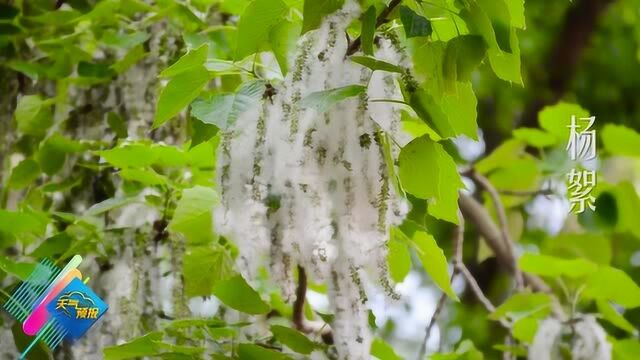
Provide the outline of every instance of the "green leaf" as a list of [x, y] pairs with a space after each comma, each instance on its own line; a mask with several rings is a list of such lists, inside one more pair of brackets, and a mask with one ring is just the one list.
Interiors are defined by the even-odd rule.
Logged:
[[602, 299], [597, 299], [596, 302], [599, 311], [603, 318], [612, 324], [621, 329], [626, 331], [631, 334], [637, 333], [637, 329], [621, 314], [607, 301]]
[[443, 95], [442, 90], [437, 88], [438, 83], [425, 83], [415, 92], [411, 94], [409, 102], [411, 106], [419, 117], [442, 138], [449, 138], [464, 134], [473, 139], [477, 139], [477, 124], [476, 120], [477, 116], [477, 100], [470, 83], [455, 82], [448, 84], [454, 88]]
[[366, 87], [361, 85], [350, 85], [348, 86], [322, 91], [311, 93], [301, 100], [300, 105], [302, 107], [314, 108], [319, 113], [323, 113], [329, 110], [333, 106], [339, 102], [351, 97], [359, 96], [366, 91]]
[[0, 19], [4, 20], [8, 20], [12, 19], [17, 16], [20, 12], [21, 11], [17, 8], [10, 5], [4, 4], [0, 4]]
[[113, 112], [109, 112], [107, 115], [107, 122], [109, 126], [114, 132], [118, 138], [123, 138], [121, 139], [127, 138], [128, 134], [128, 130], [125, 121], [117, 113]]
[[399, 73], [404, 73], [404, 69], [398, 65], [394, 65], [384, 61], [368, 56], [351, 56], [350, 60], [354, 62], [369, 68], [374, 71], [378, 70], [383, 71]]
[[424, 268], [437, 286], [453, 300], [460, 301], [451, 286], [447, 260], [442, 249], [438, 245], [433, 236], [421, 230], [416, 230], [411, 238], [411, 242]]
[[194, 99], [198, 96], [202, 89], [209, 82], [209, 74], [204, 66], [199, 66], [184, 72], [171, 79], [164, 89], [161, 91], [157, 105], [153, 126], [154, 130], [176, 115]]
[[597, 265], [587, 260], [580, 258], [570, 260], [544, 255], [525, 253], [519, 260], [519, 265], [522, 271], [543, 276], [552, 277], [564, 276], [570, 278], [581, 278], [592, 274], [598, 270]]
[[373, 45], [374, 39], [374, 35], [376, 28], [376, 10], [375, 6], [371, 5], [362, 15], [361, 20], [362, 24], [361, 37], [360, 35], [361, 43], [361, 47], [363, 51], [366, 55], [373, 55], [374, 51]]
[[[12, 326], [11, 325], [11, 330], [16, 348], [18, 351], [22, 352], [28, 348], [33, 342], [33, 337], [29, 336], [24, 333], [23, 328], [21, 323], [16, 320]], [[49, 359], [53, 357], [53, 356], [47, 347], [40, 340], [33, 348], [25, 358], [27, 360], [36, 360]]]
[[132, 196], [128, 197], [123, 197], [111, 198], [103, 201], [99, 203], [93, 205], [85, 211], [84, 216], [95, 216], [103, 213], [129, 204], [134, 203], [139, 201], [137, 197]]
[[120, 360], [146, 357], [173, 359], [185, 359], [202, 358], [202, 353], [206, 350], [202, 347], [196, 347], [181, 345], [177, 345], [162, 341], [164, 334], [160, 331], [155, 331], [134, 339], [126, 343], [119, 345], [107, 347], [103, 350], [104, 360]]
[[271, 325], [271, 331], [276, 339], [281, 343], [297, 353], [308, 355], [320, 346], [310, 340], [304, 335], [296, 330], [288, 327], [277, 325]]
[[118, 168], [137, 167], [145, 167], [154, 163], [157, 159], [157, 153], [152, 150], [150, 145], [142, 144], [125, 144], [112, 148], [113, 149], [99, 151], [98, 154], [110, 164]]
[[254, 289], [250, 287], [241, 275], [237, 275], [229, 279], [218, 281], [213, 288], [213, 294], [223, 303], [227, 306], [239, 311], [250, 314], [264, 314], [270, 311], [269, 306], [261, 299], [259, 294]]
[[340, 9], [344, 5], [344, 0], [316, 0], [312, 1], [304, 1], [302, 34], [319, 27], [324, 18]]
[[539, 148], [543, 148], [551, 146], [557, 144], [557, 139], [552, 135], [544, 131], [534, 128], [518, 128], [513, 131], [513, 137], [529, 145]]
[[286, 4], [281, 0], [253, 0], [245, 9], [238, 23], [237, 46], [235, 52], [234, 59], [238, 61], [261, 50], [261, 48], [267, 44], [271, 30], [279, 23], [283, 20], [288, 10]]
[[478, 67], [485, 57], [487, 49], [487, 46], [480, 36], [473, 35], [461, 35], [449, 41], [446, 46], [443, 63], [443, 72], [444, 78], [450, 81], [459, 81], [463, 82], [471, 80], [471, 73]]
[[58, 133], [57, 132], [43, 142], [36, 156], [38, 162], [42, 171], [49, 175], [52, 175], [58, 172], [64, 165], [67, 153], [74, 153], [84, 150], [84, 146], [78, 142], [66, 138]]
[[[421, 199], [430, 199], [430, 213], [434, 216], [454, 223], [458, 223], [457, 210], [458, 190], [463, 186], [454, 161], [445, 151], [441, 145], [431, 140], [426, 135], [412, 141], [401, 150], [399, 157], [399, 175], [402, 186], [406, 191]], [[429, 176], [414, 176], [429, 168]]]
[[18, 126], [18, 130], [24, 134], [40, 137], [44, 136], [47, 130], [53, 123], [53, 119], [51, 114], [50, 107], [47, 102], [43, 101], [39, 95], [27, 95], [20, 98], [18, 101], [14, 115]]
[[49, 221], [47, 217], [44, 213], [21, 211], [11, 211], [0, 209], [0, 233], [5, 233], [13, 235], [19, 235], [27, 233], [31, 233], [39, 235], [44, 234], [47, 225]]
[[391, 230], [391, 236], [388, 245], [388, 251], [387, 260], [392, 280], [397, 283], [402, 282], [411, 269], [411, 256], [407, 246], [408, 244], [406, 236], [398, 228], [392, 227]]
[[591, 275], [587, 281], [585, 295], [595, 299], [610, 300], [626, 308], [634, 308], [640, 306], [640, 288], [628, 274], [621, 270], [607, 266], [603, 266]]
[[257, 345], [247, 343], [243, 343], [238, 346], [238, 354], [240, 360], [288, 360], [292, 358], [280, 352]]
[[460, 12], [460, 16], [465, 20], [469, 29], [470, 33], [482, 36], [487, 44], [490, 64], [495, 74], [501, 79], [514, 82], [518, 84], [522, 84], [522, 78], [520, 72], [520, 52], [517, 35], [515, 28], [510, 28], [510, 20], [509, 9], [505, 3], [501, 0], [483, 1], [478, 3], [474, 2]]
[[210, 124], [205, 123], [197, 118], [193, 118], [191, 122], [191, 133], [192, 141], [191, 139], [190, 149], [204, 142], [208, 141], [212, 138], [218, 133], [219, 129], [217, 126]]
[[[497, 169], [489, 175], [489, 179], [494, 186], [500, 190], [527, 191], [535, 191], [540, 187], [539, 182], [541, 176], [540, 163], [532, 157], [528, 156], [522, 158], [516, 159]], [[502, 195], [503, 206], [508, 207], [517, 206], [527, 201], [527, 198], [522, 196], [514, 196]]]
[[184, 293], [188, 297], [205, 296], [209, 296], [213, 294], [213, 287], [220, 281], [228, 279], [233, 275], [233, 260], [224, 248], [206, 245], [204, 246], [189, 246], [186, 251], [183, 261], [183, 273], [185, 285]]
[[640, 342], [635, 339], [623, 339], [613, 341], [613, 351], [614, 359], [619, 360], [636, 360], [638, 355], [640, 352]]
[[156, 331], [157, 332], [152, 332], [123, 344], [104, 348], [103, 352], [105, 360], [122, 360], [153, 355], [157, 354], [157, 347], [156, 343], [162, 340], [163, 336], [162, 332]]
[[583, 258], [600, 265], [607, 265], [611, 262], [612, 254], [611, 244], [609, 239], [603, 235], [586, 233], [580, 234], [563, 233], [555, 237], [546, 239], [543, 244], [542, 251], [545, 254], [559, 257], [570, 258]]
[[31, 263], [15, 262], [6, 257], [0, 257], [0, 271], [15, 276], [23, 281], [27, 279], [34, 270], [36, 265]]
[[110, 64], [97, 63], [93, 63], [82, 61], [81, 60], [78, 64], [77, 72], [80, 77], [94, 78], [99, 79], [108, 79], [114, 77], [116, 73], [112, 68]]
[[232, 94], [218, 94], [213, 96], [209, 99], [197, 99], [191, 106], [191, 115], [196, 118], [205, 123], [215, 125], [222, 130], [226, 130], [233, 126], [240, 115], [256, 106], [259, 102], [264, 92], [265, 86], [264, 82], [260, 81], [251, 81], [240, 85], [236, 92]]
[[44, 241], [33, 251], [30, 254], [31, 257], [37, 259], [48, 257], [49, 258], [53, 258], [54, 255], [58, 255], [63, 254], [66, 249], [68, 249], [74, 239], [66, 232], [62, 232], [52, 236], [48, 238]]
[[110, 66], [118, 74], [122, 74], [134, 65], [139, 61], [148, 55], [142, 45], [138, 45], [132, 49], [125, 53], [127, 54]]
[[429, 358], [431, 360], [483, 360], [484, 358], [483, 353], [476, 349], [472, 341], [467, 339], [460, 342], [460, 343], [454, 352], [442, 354], [443, 353], [431, 355]]
[[521, 319], [535, 314], [537, 318], [543, 318], [547, 316], [550, 311], [551, 299], [548, 294], [538, 293], [519, 293], [515, 294], [497, 308], [493, 313], [489, 315], [489, 318], [493, 320], [498, 320], [502, 318], [508, 318], [514, 321], [517, 321]]
[[525, 145], [524, 143], [515, 139], [509, 139], [501, 144], [488, 156], [478, 162], [475, 167], [480, 173], [487, 174], [497, 169], [502, 167], [506, 164], [510, 164], [512, 161], [517, 159], [524, 153]]
[[521, 29], [526, 29], [525, 14], [525, 8], [524, 4], [525, 0], [504, 0], [508, 8], [511, 19], [511, 26]]
[[208, 44], [205, 43], [197, 48], [189, 51], [181, 57], [173, 64], [164, 70], [158, 76], [162, 78], [167, 78], [176, 76], [187, 71], [192, 70], [196, 68], [200, 68], [205, 62], [207, 58], [208, 52]]
[[213, 189], [202, 186], [194, 186], [196, 187], [184, 190], [180, 199], [177, 204], [172, 220], [168, 226], [169, 230], [179, 232], [186, 236], [188, 244], [199, 244], [210, 243], [213, 239], [213, 228], [212, 215], [213, 209], [219, 202], [218, 194]]
[[513, 334], [514, 338], [524, 343], [532, 343], [535, 337], [538, 327], [539, 319], [536, 317], [525, 317], [516, 321], [513, 326]]
[[407, 39], [408, 38], [424, 36], [430, 36], [433, 30], [430, 21], [424, 17], [419, 15], [412, 10], [406, 6], [400, 6], [400, 19], [403, 25]]
[[379, 338], [375, 338], [371, 345], [370, 354], [374, 356], [380, 360], [402, 360], [402, 357], [396, 354], [393, 348], [388, 344]]
[[299, 37], [301, 29], [301, 24], [298, 22], [284, 21], [273, 27], [269, 35], [269, 41], [273, 52], [278, 62], [282, 75], [286, 76], [289, 66], [289, 54], [291, 54], [296, 47], [296, 43]]
[[20, 162], [12, 171], [8, 181], [8, 187], [15, 189], [21, 189], [31, 184], [35, 180], [39, 177], [40, 173], [40, 168], [38, 164], [35, 160], [29, 158]]
[[515, 29], [512, 28], [508, 35], [508, 39], [507, 39], [511, 52], [506, 52], [496, 48], [489, 48], [488, 53], [490, 64], [496, 76], [503, 80], [512, 82], [523, 86], [523, 82], [521, 72], [521, 64], [519, 43]]
[[9, 36], [18, 34], [22, 32], [22, 29], [19, 27], [10, 23], [0, 22], [0, 36], [5, 36], [9, 35]]
[[616, 230], [622, 232], [628, 232], [635, 235], [638, 238], [640, 238], [640, 229], [637, 225], [637, 212], [640, 207], [640, 198], [633, 184], [628, 181], [622, 181], [612, 190], [615, 197], [617, 214], [618, 220], [616, 226]]
[[606, 124], [602, 132], [602, 141], [605, 149], [613, 155], [632, 156], [640, 157], [640, 147], [637, 145], [640, 144], [640, 134], [633, 130], [622, 125], [610, 124]]
[[138, 169], [124, 168], [119, 173], [122, 178], [129, 181], [138, 182], [144, 185], [150, 186], [159, 185], [163, 185], [167, 183], [167, 181], [165, 177], [157, 173], [151, 169]]
[[133, 48], [143, 43], [150, 38], [150, 34], [143, 32], [139, 32], [125, 33], [121, 34], [111, 29], [107, 29], [102, 36], [101, 41], [106, 45], [114, 48], [129, 49]]
[[567, 127], [571, 122], [571, 117], [575, 115], [577, 119], [589, 117], [589, 112], [576, 104], [561, 102], [557, 103], [557, 104], [543, 108], [538, 114], [538, 118], [540, 126], [556, 138], [557, 143], [565, 144], [569, 138], [569, 128]]

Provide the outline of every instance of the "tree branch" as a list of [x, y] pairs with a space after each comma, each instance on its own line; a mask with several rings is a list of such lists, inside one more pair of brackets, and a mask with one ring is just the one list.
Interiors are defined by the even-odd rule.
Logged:
[[319, 334], [325, 344], [333, 344], [333, 337], [331, 327], [327, 324], [323, 322], [321, 323], [313, 321], [307, 321], [304, 316], [304, 307], [306, 298], [307, 286], [307, 278], [305, 269], [298, 264], [298, 284], [296, 290], [296, 298], [293, 304], [293, 308], [292, 321], [296, 329], [304, 333], [314, 333]]
[[298, 284], [296, 290], [296, 298], [293, 305], [293, 311], [292, 320], [295, 327], [299, 330], [304, 332], [308, 332], [304, 322], [304, 307], [306, 295], [307, 287], [307, 280], [306, 273], [304, 268], [298, 265]]
[[[460, 191], [458, 204], [465, 219], [473, 224], [496, 256], [498, 260], [507, 270], [513, 274], [515, 270], [514, 265], [509, 252], [503, 245], [501, 232], [497, 227], [486, 210], [479, 202], [469, 195]], [[525, 285], [527, 285], [533, 290], [537, 292], [552, 293], [551, 288], [540, 278], [532, 274], [522, 273]], [[554, 314], [561, 320], [565, 319], [566, 315], [562, 309], [557, 298], [552, 295], [552, 305]]]
[[[475, 279], [468, 269], [464, 264], [463, 259], [464, 229], [465, 225], [465, 219], [459, 212], [459, 223], [455, 230], [454, 247], [455, 254], [454, 259], [454, 271], [461, 274], [465, 279], [471, 290], [477, 298], [490, 313], [495, 312], [495, 307], [485, 295]], [[500, 318], [500, 323], [506, 328], [508, 329], [512, 326], [505, 320]]]
[[514, 243], [508, 229], [508, 222], [505, 209], [500, 198], [498, 191], [493, 186], [488, 179], [476, 171], [472, 171], [471, 176], [485, 191], [487, 191], [492, 199], [497, 214], [500, 227], [501, 236], [506, 249], [508, 250], [510, 258], [513, 263], [514, 275], [517, 287], [521, 291], [524, 287], [524, 283], [522, 274], [517, 264], [517, 259], [515, 254]]
[[[381, 12], [377, 18], [376, 23], [376, 28], [377, 28], [388, 21], [387, 18], [392, 11], [401, 3], [401, 0], [392, 0], [386, 8]], [[347, 50], [346, 56], [352, 55], [358, 51], [361, 45], [361, 37], [358, 37], [350, 44]]]
[[[471, 196], [461, 192], [459, 198], [458, 204], [463, 215], [466, 220], [474, 224], [477, 230], [483, 237], [488, 246], [490, 247], [498, 260], [509, 272], [514, 273], [514, 264], [509, 251], [503, 244], [501, 232], [495, 224], [488, 213], [480, 203]], [[551, 293], [550, 287], [539, 278], [530, 274], [524, 273], [523, 277], [525, 284], [529, 285], [534, 291]]]

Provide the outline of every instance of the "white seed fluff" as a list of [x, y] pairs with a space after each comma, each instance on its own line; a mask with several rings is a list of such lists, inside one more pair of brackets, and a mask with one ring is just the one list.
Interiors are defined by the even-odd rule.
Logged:
[[[302, 36], [293, 57], [290, 70], [275, 96], [241, 114], [234, 125], [224, 133], [219, 150], [217, 171], [222, 200], [214, 215], [218, 231], [233, 240], [239, 247], [238, 265], [245, 276], [252, 280], [261, 266], [267, 266], [273, 280], [280, 285], [285, 299], [292, 300], [294, 295], [293, 270], [296, 265], [301, 265], [314, 280], [328, 283], [332, 310], [336, 316], [332, 327], [340, 359], [368, 359], [371, 340], [367, 323], [366, 293], [363, 278], [372, 275], [391, 297], [397, 297], [388, 275], [386, 258], [389, 227], [400, 223], [408, 210], [407, 204], [396, 192], [384, 151], [385, 133], [401, 144], [409, 140], [401, 131], [399, 105], [387, 103], [369, 103], [369, 98], [387, 99], [400, 98], [397, 75], [369, 70], [345, 58], [347, 46], [344, 34], [349, 23], [359, 15], [359, 7], [353, 2], [348, 2], [343, 8], [325, 19], [320, 28]], [[324, 113], [300, 106], [300, 101], [313, 92], [354, 85], [369, 85], [366, 93], [340, 102]], [[389, 40], [382, 39], [377, 57], [396, 64], [403, 60]], [[390, 155], [397, 157], [397, 148]]]
[[593, 315], [588, 315], [580, 314], [575, 317], [573, 325], [565, 324], [554, 318], [550, 318], [546, 319], [540, 323], [533, 342], [529, 348], [528, 359], [533, 360], [559, 360], [564, 358], [561, 354], [560, 348], [565, 347], [571, 349], [571, 358], [575, 360], [611, 360], [611, 345], [606, 338], [607, 334], [604, 330], [598, 323]]

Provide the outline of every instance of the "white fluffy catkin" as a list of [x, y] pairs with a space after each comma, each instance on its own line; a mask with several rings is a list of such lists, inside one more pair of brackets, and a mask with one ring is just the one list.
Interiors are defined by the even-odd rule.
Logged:
[[[294, 294], [293, 267], [301, 265], [313, 279], [328, 283], [332, 308], [336, 318], [332, 326], [340, 359], [368, 359], [371, 340], [367, 322], [366, 295], [362, 278], [367, 274], [373, 274], [391, 297], [397, 297], [388, 275], [386, 260], [389, 226], [400, 224], [407, 211], [406, 202], [396, 193], [383, 152], [385, 132], [402, 144], [408, 139], [400, 130], [400, 116], [398, 106], [388, 103], [369, 103], [369, 97], [387, 99], [400, 97], [395, 74], [374, 72], [345, 58], [347, 46], [344, 34], [349, 23], [359, 15], [360, 8], [350, 0], [343, 8], [325, 19], [320, 28], [303, 36], [293, 57], [291, 69], [274, 97], [241, 114], [234, 126], [224, 133], [219, 150], [217, 172], [222, 198], [221, 204], [216, 210], [215, 218], [218, 231], [237, 243], [240, 254], [237, 262], [246, 277], [253, 278], [260, 266], [267, 265], [273, 280], [281, 286], [285, 299], [292, 300]], [[367, 93], [340, 102], [324, 113], [301, 107], [300, 101], [311, 93], [355, 84], [369, 85]], [[389, 41], [383, 38], [377, 57], [396, 64], [402, 60]]]
[[593, 315], [587, 315], [581, 314], [577, 316], [573, 325], [565, 324], [554, 318], [550, 318], [546, 319], [540, 323], [532, 344], [529, 348], [528, 355], [528, 359], [533, 360], [560, 360], [564, 358], [561, 354], [560, 347], [565, 347], [571, 349], [571, 358], [575, 360], [611, 360], [611, 345], [606, 338], [607, 334], [599, 324]]

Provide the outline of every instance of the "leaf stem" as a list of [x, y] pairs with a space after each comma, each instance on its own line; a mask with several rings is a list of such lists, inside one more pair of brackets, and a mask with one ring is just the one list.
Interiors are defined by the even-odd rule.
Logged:
[[501, 232], [501, 234], [504, 245], [508, 251], [513, 263], [514, 272], [516, 283], [518, 290], [524, 289], [524, 281], [522, 273], [519, 268], [516, 257], [512, 238], [509, 232], [508, 223], [506, 212], [501, 200], [498, 192], [488, 179], [476, 171], [472, 171], [471, 176], [490, 196], [494, 205], [497, 214]]
[[412, 106], [410, 104], [402, 100], [390, 99], [371, 99], [370, 102], [380, 102], [395, 103], [404, 105], [408, 106]]

